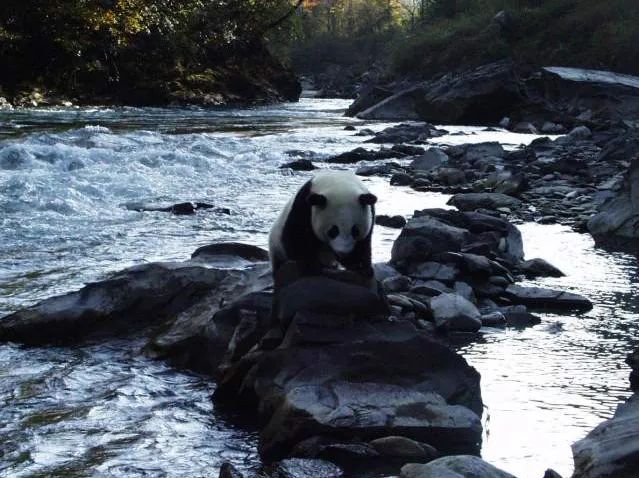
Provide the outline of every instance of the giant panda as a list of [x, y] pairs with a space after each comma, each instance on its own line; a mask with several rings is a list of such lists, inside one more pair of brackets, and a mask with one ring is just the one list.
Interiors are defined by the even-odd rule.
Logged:
[[324, 268], [334, 267], [338, 263], [348, 270], [355, 271], [369, 278], [374, 274], [371, 261], [371, 240], [373, 227], [375, 220], [375, 204], [377, 199], [352, 172], [327, 170], [318, 173], [301, 187], [295, 196], [290, 199], [273, 225], [269, 237], [269, 252], [274, 276], [284, 262], [295, 261], [303, 273], [315, 273]]

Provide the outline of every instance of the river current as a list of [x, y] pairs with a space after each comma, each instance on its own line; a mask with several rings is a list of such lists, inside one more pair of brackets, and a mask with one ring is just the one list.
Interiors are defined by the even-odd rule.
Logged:
[[[353, 149], [367, 139], [344, 130], [346, 124], [378, 130], [389, 124], [367, 123], [341, 116], [348, 103], [342, 100], [303, 99], [298, 103], [238, 110], [102, 108], [31, 109], [0, 113], [0, 317], [55, 294], [68, 292], [130, 265], [159, 260], [185, 260], [195, 248], [215, 241], [234, 240], [265, 246], [268, 229], [284, 203], [309, 174], [279, 169], [289, 150], [313, 151], [320, 166], [322, 157]], [[227, 459], [247, 471], [258, 464], [256, 430], [238, 427], [225, 411], [217, 410], [209, 399], [216, 385], [205, 377], [177, 370], [138, 355], [143, 342], [133, 339], [65, 348], [25, 348], [12, 344], [0, 344], [0, 476], [216, 476], [219, 465]], [[483, 458], [521, 478], [540, 478], [549, 466], [568, 477], [573, 464], [569, 445], [612, 414], [617, 404], [629, 395], [624, 355], [638, 342], [639, 300], [636, 291], [639, 274], [636, 257], [596, 249], [591, 238], [555, 225], [521, 224], [526, 256], [545, 258], [566, 272], [566, 278], [539, 280], [533, 283], [580, 292], [596, 303], [592, 311], [579, 316], [544, 314], [540, 325], [524, 330], [485, 329], [480, 339], [460, 350], [481, 373], [485, 406]], [[365, 178], [369, 186], [379, 197], [378, 213], [410, 215], [416, 209], [445, 206], [447, 196], [390, 186], [384, 178]], [[498, 140], [511, 149], [536, 137], [468, 127], [446, 127], [452, 134], [432, 140], [434, 145]], [[193, 200], [231, 209], [230, 216], [206, 210], [189, 217], [132, 210], [132, 204], [168, 204]], [[373, 252], [377, 261], [387, 260], [397, 230], [377, 227]]]

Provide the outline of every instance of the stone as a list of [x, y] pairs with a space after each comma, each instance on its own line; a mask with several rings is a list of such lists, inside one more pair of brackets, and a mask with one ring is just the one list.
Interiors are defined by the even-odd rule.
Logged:
[[196, 211], [201, 210], [214, 209], [214, 211], [223, 214], [230, 214], [230, 210], [227, 208], [216, 208], [211, 204], [200, 202], [184, 202], [167, 206], [157, 205], [152, 205], [140, 203], [128, 203], [124, 205], [127, 209], [142, 212], [167, 212], [176, 215], [191, 215], [196, 213]]
[[603, 204], [598, 213], [588, 220], [587, 226], [590, 233], [597, 239], [615, 239], [623, 241], [639, 241], [639, 154], [632, 158], [631, 163], [625, 175], [621, 189], [614, 198]]
[[274, 312], [280, 320], [287, 321], [299, 312], [309, 312], [324, 313], [341, 316], [357, 315], [362, 316], [372, 316], [383, 315], [388, 312], [385, 303], [378, 293], [376, 287], [370, 282], [367, 287], [359, 283], [349, 283], [349, 279], [344, 280], [340, 277], [350, 277], [350, 274], [336, 274], [334, 278], [321, 276], [302, 277], [280, 288], [276, 294], [277, 307]]
[[299, 159], [291, 162], [286, 163], [280, 166], [280, 169], [291, 169], [297, 171], [310, 171], [318, 169], [312, 162], [311, 160], [307, 159]]
[[505, 315], [498, 311], [496, 311], [488, 314], [482, 315], [480, 319], [482, 326], [491, 327], [502, 326], [506, 325], [506, 320]]
[[338, 466], [328, 461], [317, 459], [295, 458], [288, 458], [277, 463], [273, 466], [269, 474], [269, 478], [342, 478], [344, 474], [343, 470]]
[[495, 210], [496, 209], [505, 207], [508, 208], [517, 209], [521, 207], [522, 203], [519, 199], [503, 194], [497, 193], [465, 193], [452, 196], [447, 203], [457, 208], [462, 211], [471, 211], [482, 208]]
[[428, 262], [418, 263], [410, 266], [408, 270], [408, 275], [413, 278], [417, 279], [426, 280], [432, 279], [442, 281], [454, 281], [460, 272], [456, 267], [445, 264], [442, 264], [438, 262], [426, 261]]
[[400, 436], [424, 443], [436, 443], [442, 452], [463, 449], [476, 454], [481, 438], [479, 376], [462, 358], [446, 346], [417, 329], [411, 322], [339, 317], [318, 314], [298, 313], [291, 321], [282, 344], [274, 350], [254, 349], [224, 371], [216, 391], [216, 399], [248, 404], [257, 410], [265, 426], [260, 437], [260, 455], [269, 462], [289, 455], [298, 444], [314, 436], [321, 436], [338, 443], [346, 436], [357, 437], [362, 442], [390, 436]]
[[375, 216], [375, 224], [386, 227], [400, 229], [404, 227], [407, 223], [406, 219], [402, 216], [398, 215], [392, 216], [380, 215]]
[[421, 86], [410, 87], [385, 98], [369, 107], [357, 113], [355, 116], [360, 119], [389, 120], [419, 120], [420, 116], [416, 108], [417, 103], [423, 94], [423, 90]]
[[481, 327], [481, 315], [477, 308], [470, 301], [459, 295], [454, 293], [443, 293], [431, 299], [430, 305], [435, 323], [438, 327], [448, 330], [471, 332], [477, 332]]
[[436, 173], [437, 178], [440, 183], [448, 186], [452, 186], [462, 184], [466, 182], [467, 180], [465, 172], [459, 169], [455, 168], [439, 168]]
[[413, 183], [413, 177], [406, 173], [396, 173], [394, 174], [393, 174], [390, 180], [390, 184], [392, 185], [403, 186], [407, 186]]
[[639, 396], [635, 394], [625, 403], [620, 405], [612, 418], [603, 422], [582, 439], [573, 444], [572, 448], [575, 466], [573, 478], [599, 478], [608, 477], [631, 478], [635, 476], [639, 467]]
[[528, 260], [521, 262], [518, 266], [521, 271], [528, 277], [532, 278], [537, 277], [562, 277], [566, 275], [563, 272], [543, 259], [539, 258]]
[[447, 133], [445, 130], [439, 129], [429, 123], [403, 123], [398, 125], [387, 128], [375, 134], [374, 138], [367, 140], [366, 143], [375, 143], [379, 144], [388, 143], [395, 143], [395, 147], [390, 149], [399, 156], [402, 151], [397, 149], [397, 143], [424, 143], [430, 138], [442, 136]]
[[216, 243], [200, 247], [191, 256], [192, 259], [205, 262], [209, 264], [214, 261], [226, 260], [225, 264], [230, 267], [230, 264], [233, 258], [239, 258], [249, 263], [266, 262], [269, 260], [269, 254], [266, 250], [253, 245], [249, 245], [235, 242], [225, 242], [221, 243]]
[[230, 462], [225, 462], [221, 465], [218, 478], [244, 478], [242, 473], [237, 470]]
[[351, 151], [340, 154], [336, 156], [325, 159], [324, 161], [328, 163], [341, 164], [353, 164], [362, 161], [371, 161], [395, 158], [402, 155], [390, 149], [384, 149], [376, 151], [359, 147]]
[[409, 166], [411, 170], [422, 172], [427, 172], [440, 167], [448, 162], [448, 155], [440, 148], [431, 147], [422, 155], [413, 159]]
[[532, 123], [528, 122], [519, 122], [521, 123], [517, 123], [513, 128], [513, 131], [517, 133], [526, 134], [538, 134], [538, 130], [537, 129]]
[[479, 124], [496, 123], [504, 116], [517, 109], [524, 101], [520, 82], [513, 63], [509, 61], [501, 61], [474, 68], [455, 74], [449, 74], [427, 83], [406, 89], [358, 114], [357, 117], [364, 119], [420, 119], [445, 124]]
[[426, 443], [421, 443], [405, 437], [399, 436], [389, 436], [372, 440], [370, 444], [381, 456], [406, 460], [414, 460], [418, 462], [428, 462], [438, 457], [439, 453], [436, 448]]
[[515, 478], [514, 476], [495, 467], [476, 456], [462, 455], [456, 455], [439, 458], [426, 464], [408, 464], [401, 468], [400, 478]]
[[379, 176], [390, 175], [401, 169], [392, 163], [387, 163], [379, 165], [365, 165], [359, 166], [356, 170], [355, 174], [361, 176]]
[[384, 279], [381, 283], [384, 290], [388, 292], [392, 292], [407, 291], [410, 287], [412, 282], [410, 278], [402, 275], [391, 277]]
[[515, 304], [520, 304], [535, 308], [561, 310], [571, 310], [583, 312], [592, 309], [593, 305], [589, 300], [582, 296], [577, 294], [538, 287], [525, 287], [520, 285], [512, 284], [507, 287], [505, 293], [505, 297]]
[[150, 324], [158, 325], [175, 318], [184, 311], [196, 306], [194, 298], [219, 293], [221, 297], [233, 297], [231, 291], [240, 283], [247, 284], [246, 288], [240, 287], [244, 292], [252, 286], [263, 287], [270, 281], [267, 264], [256, 265], [249, 271], [234, 271], [230, 269], [209, 267], [192, 260], [179, 263], [150, 263], [132, 267], [113, 275], [105, 280], [89, 284], [78, 291], [51, 298], [10, 315], [0, 320], [0, 341], [12, 341], [33, 345], [57, 343], [70, 344], [98, 335], [112, 335], [124, 332], [130, 333]]

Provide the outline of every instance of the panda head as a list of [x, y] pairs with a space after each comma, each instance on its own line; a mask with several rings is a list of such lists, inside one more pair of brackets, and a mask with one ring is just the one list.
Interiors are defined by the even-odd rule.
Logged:
[[316, 175], [311, 182], [311, 188], [307, 201], [311, 208], [311, 223], [314, 235], [322, 242], [328, 245], [338, 258], [343, 257], [351, 253], [358, 242], [367, 238], [373, 226], [373, 207], [377, 200], [376, 196], [370, 193], [353, 173], [338, 171], [329, 171]]

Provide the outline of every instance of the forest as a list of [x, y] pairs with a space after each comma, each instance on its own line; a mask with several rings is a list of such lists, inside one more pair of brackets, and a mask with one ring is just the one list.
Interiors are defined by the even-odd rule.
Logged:
[[552, 64], [607, 69], [624, 73], [639, 73], [639, 3], [622, 0], [600, 1], [590, 0], [295, 0], [222, 0], [112, 0], [26, 1], [6, 0], [0, 13], [0, 61], [4, 67], [0, 87], [6, 97], [27, 97], [33, 88], [85, 102], [116, 102], [142, 104], [188, 103], [213, 104], [293, 99], [299, 92], [288, 66], [297, 72], [334, 85], [341, 95], [354, 96], [353, 84], [362, 74], [384, 79], [407, 77], [429, 78], [452, 70], [468, 68], [505, 57], [533, 65]]

